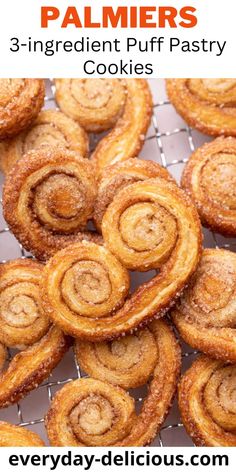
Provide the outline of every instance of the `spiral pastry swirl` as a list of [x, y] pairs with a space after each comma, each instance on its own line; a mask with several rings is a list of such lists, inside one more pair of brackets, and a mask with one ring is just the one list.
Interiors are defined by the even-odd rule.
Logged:
[[[102, 324], [109, 324], [110, 319], [114, 316], [114, 312], [123, 304], [129, 290], [129, 276], [127, 271], [113, 255], [104, 247], [90, 242], [82, 241], [83, 242], [72, 245], [57, 253], [48, 263], [44, 270], [42, 288], [43, 305], [44, 311], [48, 316], [66, 332], [74, 336], [86, 336], [93, 338], [93, 329], [96, 333], [96, 326]], [[87, 326], [89, 327], [88, 334], [84, 333]]]
[[[118, 387], [113, 386], [101, 381], [92, 379], [80, 379], [69, 384], [62, 390], [53, 403], [53, 407], [60, 418], [60, 429], [64, 430], [63, 439], [66, 445], [75, 446], [102, 446], [115, 445], [116, 441], [122, 439], [129, 434], [135, 419], [134, 400], [124, 391]], [[51, 409], [45, 423], [50, 426], [54, 418], [57, 427], [58, 425], [58, 420]], [[60, 412], [58, 410], [59, 404], [63, 405]], [[68, 431], [68, 421], [70, 426]], [[50, 438], [50, 429], [48, 429]], [[54, 440], [52, 435], [51, 441]]]
[[10, 424], [6, 422], [0, 421], [0, 447], [41, 447], [45, 446], [44, 442], [41, 439], [36, 433], [32, 432], [27, 429]]
[[22, 349], [37, 342], [48, 331], [50, 323], [49, 320], [42, 311], [40, 305], [40, 287], [43, 265], [31, 260], [23, 259], [19, 259], [0, 265], [0, 342], [7, 346]]
[[[138, 270], [160, 269], [160, 273], [137, 289], [129, 298], [125, 300], [128, 285], [125, 278], [119, 276], [118, 281], [119, 288], [117, 292], [121, 295], [122, 307], [110, 302], [110, 289], [98, 271], [94, 272], [95, 282], [92, 272], [89, 277], [85, 292], [91, 305], [91, 315], [87, 304], [83, 313], [79, 305], [83, 288], [79, 289], [79, 282], [85, 280], [71, 277], [71, 265], [76, 265], [82, 252], [81, 245], [71, 246], [54, 256], [48, 263], [44, 272], [43, 291], [42, 295], [45, 313], [66, 332], [74, 336], [93, 342], [115, 338], [156, 317], [162, 317], [166, 310], [180, 294], [196, 267], [201, 253], [201, 231], [197, 213], [186, 195], [173, 183], [161, 178], [157, 178], [132, 184], [118, 193], [108, 208], [102, 220], [102, 230], [106, 248], [99, 249], [99, 247], [89, 242], [84, 244], [88, 253], [85, 260], [86, 267], [95, 248], [109, 260], [112, 252], [118, 265], [118, 258], [124, 266]], [[98, 315], [94, 308], [97, 301], [104, 301], [106, 294], [109, 311], [101, 311]], [[107, 282], [114, 274], [113, 263], [109, 263], [111, 270], [106, 273]], [[98, 291], [97, 300], [93, 303], [95, 286]]]
[[142, 406], [141, 412], [137, 414], [134, 407], [134, 401], [125, 390], [110, 383], [90, 378], [77, 380], [66, 385], [55, 395], [46, 418], [46, 427], [51, 446], [142, 446], [150, 443], [163, 423], [171, 405], [176, 388], [180, 367], [180, 352], [179, 347], [172, 331], [165, 321], [160, 320], [153, 322], [150, 326], [150, 331], [154, 337], [158, 354], [155, 367], [151, 375], [151, 380], [147, 395]]
[[96, 194], [96, 182], [93, 172], [93, 165], [87, 160], [79, 157], [76, 153], [68, 151], [62, 148], [48, 148], [44, 147], [38, 150], [33, 150], [29, 152], [18, 161], [7, 177], [4, 189], [3, 202], [4, 216], [12, 231], [25, 248], [30, 251], [39, 259], [46, 259], [62, 248], [73, 242], [85, 239], [100, 240], [95, 233], [84, 231], [87, 220], [91, 218]]
[[221, 249], [205, 249], [202, 258], [196, 272], [192, 277], [188, 287], [172, 312], [172, 317], [175, 324], [184, 340], [194, 348], [199, 350], [215, 358], [234, 363], [236, 362], [236, 258], [235, 253]]
[[98, 173], [99, 175], [105, 167], [138, 155], [144, 143], [146, 133], [150, 124], [152, 109], [152, 98], [147, 81], [143, 79], [125, 79], [127, 97], [123, 113], [112, 130], [98, 143], [92, 156], [92, 158], [96, 164]]
[[92, 377], [121, 387], [125, 389], [134, 388], [145, 384], [151, 375], [157, 363], [158, 355], [157, 343], [155, 337], [150, 328], [146, 328], [138, 331], [135, 333], [110, 342], [92, 343], [81, 340], [77, 340], [75, 346], [75, 351], [78, 362], [81, 368]]
[[227, 236], [236, 236], [236, 230], [236, 139], [231, 137], [225, 138], [221, 137], [210, 143], [204, 145], [194, 152], [187, 164], [184, 170], [181, 183], [183, 188], [190, 194], [196, 205], [203, 224], [215, 231]]
[[83, 157], [87, 157], [88, 153], [88, 139], [87, 135], [83, 129], [79, 124], [59, 111], [53, 110], [43, 110], [38, 116], [31, 127], [19, 134], [11, 140], [8, 140], [4, 151], [0, 152], [0, 167], [5, 174], [12, 168], [16, 161], [29, 151], [33, 149], [37, 149], [45, 145], [54, 147], [59, 146], [78, 153]]
[[169, 181], [174, 181], [168, 171], [155, 162], [143, 160], [137, 158], [133, 158], [107, 167], [101, 176], [101, 181], [100, 179], [97, 198], [95, 203], [93, 219], [97, 228], [101, 233], [101, 222], [107, 208], [114, 198], [118, 191], [131, 184], [140, 181], [152, 178], [159, 177], [166, 179]]
[[236, 136], [236, 79], [169, 79], [167, 82], [167, 92], [170, 100], [180, 115], [185, 119], [188, 124], [204, 133], [215, 136]]
[[45, 88], [43, 80], [37, 79], [0, 79], [0, 120], [1, 124], [0, 129], [0, 139], [4, 139], [12, 137], [16, 135], [23, 130], [28, 127], [37, 116], [44, 102]]
[[99, 133], [113, 127], [123, 110], [126, 99], [126, 91], [124, 81], [117, 79], [96, 78], [96, 79], [55, 79], [56, 93], [56, 100], [61, 110], [70, 117], [79, 122], [82, 127], [88, 132]]
[[67, 337], [57, 328], [52, 326], [44, 336], [37, 342], [33, 344], [26, 349], [18, 353], [14, 356], [6, 370], [1, 373], [0, 378], [0, 408], [4, 408], [12, 404], [16, 403], [34, 389], [37, 388], [40, 383], [44, 381], [59, 362], [71, 344], [71, 339]]
[[179, 405], [183, 422], [188, 432], [197, 446], [214, 446], [218, 447], [227, 446], [236, 446], [236, 404], [235, 400], [236, 388], [236, 365], [229, 366], [220, 361], [214, 360], [204, 356], [200, 356], [192, 365], [189, 370], [185, 373], [180, 383], [179, 390]]
[[102, 232], [106, 245], [126, 267], [132, 270], [146, 271], [160, 268], [168, 259], [176, 256], [179, 265], [181, 257], [181, 252], [186, 255], [185, 251], [189, 240], [189, 260], [185, 259], [185, 270], [181, 269], [183, 277], [188, 277], [188, 271], [192, 272], [199, 257], [199, 248], [201, 240], [199, 222], [194, 208], [186, 196], [174, 183], [162, 178], [157, 178], [141, 182], [137, 182], [118, 192], [109, 206], [102, 220]]

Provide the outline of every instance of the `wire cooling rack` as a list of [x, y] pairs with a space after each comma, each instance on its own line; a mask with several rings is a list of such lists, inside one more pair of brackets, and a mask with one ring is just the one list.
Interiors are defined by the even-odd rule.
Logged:
[[[164, 167], [179, 181], [185, 163], [194, 149], [211, 139], [188, 127], [176, 112], [167, 99], [164, 81], [159, 79], [151, 79], [150, 84], [153, 95], [154, 106], [151, 126], [148, 131], [140, 157], [144, 159], [155, 160]], [[50, 402], [55, 392], [65, 384], [84, 375], [76, 361], [71, 349], [47, 380], [18, 404], [0, 411], [0, 419], [14, 423], [32, 430], [39, 434], [48, 443], [44, 426], [44, 415], [48, 410]], [[167, 418], [160, 432], [151, 446], [161, 447], [166, 446], [193, 446], [192, 442], [185, 431], [181, 422], [176, 399]], [[31, 257], [16, 240], [7, 227], [2, 215], [2, 202], [0, 199], [0, 263], [10, 259]], [[227, 239], [204, 229], [204, 243], [206, 247], [224, 247], [235, 251], [236, 245], [236, 240]], [[182, 349], [183, 371], [191, 364], [196, 354], [190, 347], [181, 342]], [[45, 101], [45, 108], [55, 108], [53, 81], [46, 80], [47, 94]], [[146, 391], [145, 387], [131, 391], [135, 398], [138, 410]], [[132, 277], [133, 288], [143, 282], [149, 275], [136, 273]], [[91, 147], [96, 144], [97, 136], [91, 138]], [[0, 185], [2, 188], [3, 178], [0, 174]], [[13, 354], [9, 351], [9, 360]]]

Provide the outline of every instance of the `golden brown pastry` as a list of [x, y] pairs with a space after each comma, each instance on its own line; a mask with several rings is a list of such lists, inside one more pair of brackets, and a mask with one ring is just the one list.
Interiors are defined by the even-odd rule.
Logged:
[[189, 125], [204, 133], [215, 136], [223, 135], [226, 136], [236, 136], [236, 79], [167, 79], [167, 91], [170, 101], [175, 107], [177, 111], [185, 120]]
[[6, 358], [6, 349], [4, 345], [0, 344], [0, 371], [1, 371], [4, 365]]
[[6, 346], [22, 349], [37, 342], [49, 329], [50, 322], [43, 312], [40, 306], [40, 287], [43, 265], [35, 261], [26, 259], [18, 259], [0, 265], [0, 342]]
[[[160, 177], [134, 183], [118, 192], [107, 209], [102, 221], [102, 234], [107, 247], [114, 253], [124, 266], [132, 270], [145, 271], [164, 267], [167, 278], [173, 276], [172, 272], [178, 268], [175, 281], [182, 280], [188, 277], [187, 273], [192, 272], [198, 259], [201, 239], [201, 233], [197, 213], [190, 200], [174, 183]], [[156, 281], [162, 278], [158, 275]], [[154, 278], [151, 285], [154, 286]]]
[[83, 157], [87, 157], [88, 153], [88, 139], [87, 135], [83, 129], [79, 124], [59, 111], [53, 110], [43, 110], [38, 116], [31, 127], [19, 134], [14, 138], [8, 141], [5, 146], [5, 151], [0, 152], [0, 167], [3, 172], [6, 173], [11, 169], [17, 160], [21, 158], [24, 154], [33, 149], [37, 149], [43, 145], [64, 147], [69, 150], [77, 152]]
[[147, 394], [139, 414], [135, 413], [134, 401], [125, 390], [110, 383], [90, 378], [77, 380], [66, 385], [55, 395], [46, 418], [46, 427], [51, 446], [142, 446], [150, 443], [157, 433], [164, 421], [172, 402], [175, 391], [180, 369], [180, 349], [171, 328], [163, 320], [153, 322], [149, 327], [156, 344], [158, 353], [154, 369], [151, 374], [151, 379]]
[[3, 195], [3, 208], [5, 218], [14, 234], [25, 248], [30, 251], [39, 259], [46, 259], [62, 248], [73, 242], [84, 239], [101, 240], [95, 233], [84, 230], [88, 219], [92, 217], [93, 209], [97, 191], [97, 186], [92, 164], [86, 159], [81, 158], [78, 154], [61, 148], [44, 148], [30, 151], [17, 162], [11, 172], [7, 175]]
[[41, 447], [45, 446], [44, 442], [41, 439], [36, 433], [32, 432], [27, 429], [17, 426], [4, 422], [0, 421], [0, 447]]
[[187, 164], [184, 170], [181, 183], [183, 188], [190, 194], [196, 205], [203, 224], [215, 231], [228, 236], [236, 236], [236, 139], [231, 137], [225, 138], [221, 137], [210, 143], [204, 145], [194, 152]]
[[55, 79], [56, 92], [55, 97], [59, 107], [66, 114], [79, 122], [82, 127], [88, 132], [99, 133], [108, 129], [114, 126], [117, 120], [123, 111], [126, 100], [126, 94], [125, 81], [118, 79], [97, 78], [93, 79]]
[[125, 389], [134, 388], [145, 384], [151, 375], [157, 363], [159, 353], [154, 333], [151, 327], [158, 325], [158, 322], [153, 322], [150, 327], [139, 330], [132, 335], [128, 335], [117, 340], [97, 343], [88, 342], [81, 340], [77, 340], [75, 344], [75, 353], [79, 364], [83, 371], [84, 371], [92, 377], [121, 387]]
[[71, 344], [71, 339], [67, 337], [57, 328], [52, 326], [46, 334], [37, 342], [31, 346], [15, 355], [7, 368], [0, 376], [0, 408], [4, 408], [17, 402], [44, 381], [59, 362]]
[[132, 158], [107, 167], [102, 174], [99, 184], [98, 193], [94, 209], [94, 221], [98, 230], [101, 232], [101, 225], [102, 219], [107, 208], [112, 201], [117, 192], [132, 183], [152, 178], [159, 177], [166, 179], [169, 181], [174, 181], [168, 171], [155, 162], [143, 160], [136, 158]]
[[122, 306], [129, 291], [129, 275], [127, 271], [113, 255], [105, 247], [89, 242], [84, 241], [70, 246], [59, 252], [53, 257], [49, 261], [44, 270], [42, 282], [42, 305], [45, 313], [59, 326], [66, 332], [74, 336], [84, 336], [92, 339], [94, 334], [96, 337], [96, 330], [98, 325], [109, 325], [117, 309]]
[[236, 446], [236, 409], [235, 396], [236, 374], [236, 365], [231, 366], [204, 356], [200, 356], [192, 365], [189, 370], [185, 373], [180, 383], [179, 390], [179, 405], [182, 418], [185, 428], [197, 446], [221, 447], [226, 446]]
[[28, 127], [37, 116], [44, 103], [45, 88], [43, 79], [0, 79], [0, 139], [4, 139], [15, 136], [20, 132]]
[[196, 272], [192, 277], [188, 286], [177, 305], [172, 312], [172, 317], [175, 324], [184, 340], [194, 348], [202, 351], [212, 357], [236, 364], [236, 254], [230, 251], [221, 249], [205, 249], [202, 258]]
[[5, 155], [7, 148], [7, 140], [3, 141], [0, 141], [0, 171], [4, 172], [3, 168], [2, 163], [5, 157]]
[[[149, 321], [154, 317], [161, 317], [180, 294], [196, 267], [201, 253], [201, 230], [197, 213], [187, 196], [173, 183], [161, 178], [156, 178], [132, 184], [120, 191], [109, 206], [102, 220], [102, 229], [105, 247], [101, 248], [90, 242], [84, 242], [72, 245], [58, 253], [50, 260], [45, 269], [42, 294], [44, 309], [47, 315], [66, 332], [74, 336], [91, 341], [100, 341], [117, 337]], [[123, 266], [137, 270], [161, 269], [159, 273], [140, 287], [124, 302], [128, 286], [125, 278], [118, 275], [117, 269], [113, 270], [114, 263], [110, 263], [112, 252], [116, 257], [116, 266], [119, 258]], [[117, 284], [115, 289], [124, 304], [120, 307], [113, 300], [113, 283], [110, 278], [117, 272]], [[85, 309], [81, 304], [81, 299], [86, 302]], [[96, 265], [91, 263], [91, 259], [96, 261]], [[105, 302], [106, 311], [102, 310]]]
[[146, 133], [150, 124], [152, 109], [152, 99], [149, 87], [147, 81], [143, 79], [126, 79], [125, 83], [126, 85], [127, 97], [123, 113], [112, 130], [98, 143], [92, 155], [92, 158], [96, 164], [99, 175], [105, 167], [138, 155], [144, 143]]

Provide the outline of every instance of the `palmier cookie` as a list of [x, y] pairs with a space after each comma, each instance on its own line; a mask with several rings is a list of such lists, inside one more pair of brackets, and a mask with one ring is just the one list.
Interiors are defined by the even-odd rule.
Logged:
[[179, 406], [181, 415], [185, 428], [190, 435], [197, 446], [222, 447], [236, 447], [236, 403], [235, 399], [236, 373], [236, 365], [230, 366], [221, 361], [214, 360], [204, 356], [200, 356], [187, 371], [182, 378], [179, 387]]
[[172, 318], [181, 335], [188, 344], [212, 357], [229, 362], [236, 363], [236, 254], [230, 251], [221, 249], [205, 249], [202, 258], [196, 272], [192, 277], [188, 286], [180, 300], [172, 312]]
[[88, 153], [88, 138], [86, 133], [80, 125], [70, 118], [65, 115], [61, 112], [56, 110], [43, 110], [38, 116], [32, 125], [26, 130], [22, 132], [12, 139], [5, 142], [5, 148], [0, 149], [0, 167], [3, 172], [6, 173], [12, 168], [16, 161], [20, 159], [27, 152], [45, 145], [54, 147], [59, 146], [72, 151], [75, 151], [83, 157], [87, 157]]
[[[157, 320], [150, 324], [148, 330], [152, 348], [154, 348], [148, 375], [150, 383], [139, 414], [135, 412], [134, 400], [125, 389], [135, 381], [136, 385], [148, 378], [144, 373], [146, 362], [146, 356], [143, 349], [146, 343], [147, 330], [142, 341], [135, 335], [128, 337], [127, 343], [124, 339], [109, 345], [114, 347], [109, 356], [109, 365], [104, 369], [101, 362], [100, 366], [91, 358], [93, 365], [92, 369], [97, 378], [79, 379], [64, 386], [55, 396], [46, 417], [45, 423], [51, 446], [142, 446], [148, 444], [154, 439], [165, 419], [172, 403], [176, 388], [180, 370], [181, 359], [179, 346], [169, 325], [163, 320]], [[134, 368], [137, 360], [144, 376], [132, 372], [131, 363]], [[126, 359], [130, 366], [130, 375], [124, 365]], [[117, 364], [114, 372], [109, 367], [110, 363]], [[97, 379], [103, 371], [102, 379]], [[80, 360], [82, 354], [77, 352]], [[118, 364], [121, 360], [120, 370]], [[130, 359], [126, 347], [129, 352]]]
[[209, 228], [226, 236], [236, 236], [236, 139], [231, 137], [225, 138], [221, 137], [210, 143], [204, 145], [195, 151], [186, 165], [182, 176], [181, 185], [190, 195], [197, 207], [202, 223]]
[[40, 259], [47, 259], [62, 248], [73, 242], [88, 239], [100, 242], [101, 238], [94, 232], [85, 231], [87, 221], [92, 217], [93, 209], [97, 191], [97, 185], [92, 164], [86, 159], [81, 158], [77, 153], [60, 148], [50, 148], [44, 147], [37, 150], [30, 151], [17, 161], [11, 172], [7, 174], [3, 195], [3, 208], [5, 218], [14, 234], [26, 249]]
[[45, 90], [44, 81], [40, 79], [0, 79], [0, 139], [10, 138], [16, 135], [28, 127], [37, 116], [44, 103]]
[[222, 135], [227, 136], [236, 136], [236, 79], [167, 79], [167, 92], [170, 100], [178, 112], [186, 121], [189, 125], [209, 135], [218, 136]]
[[41, 439], [37, 434], [25, 428], [13, 425], [6, 422], [0, 421], [0, 447], [41, 447], [45, 446], [44, 442]]

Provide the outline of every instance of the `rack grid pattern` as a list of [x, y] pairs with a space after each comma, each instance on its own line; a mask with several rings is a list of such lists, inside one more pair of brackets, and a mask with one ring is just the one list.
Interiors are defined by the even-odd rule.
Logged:
[[[140, 157], [155, 160], [170, 171], [177, 180], [186, 161], [195, 148], [210, 139], [193, 130], [184, 123], [166, 98], [164, 88], [164, 82], [158, 78], [150, 81], [155, 103], [153, 109], [152, 124], [146, 137], [143, 150]], [[51, 400], [56, 390], [65, 384], [84, 375], [71, 351], [50, 376], [48, 380], [38, 387], [35, 399], [35, 391], [30, 393], [28, 397], [15, 406], [0, 411], [0, 419], [12, 422], [23, 427], [27, 427], [38, 433], [46, 440], [46, 436], [43, 426], [44, 420], [43, 416], [47, 411]], [[185, 432], [179, 416], [176, 400], [166, 421], [152, 445], [157, 447], [172, 446], [194, 446]], [[1, 251], [0, 258], [1, 263], [5, 262], [7, 258], [23, 257], [31, 257], [10, 233], [2, 217], [0, 221], [0, 247]], [[228, 240], [208, 231], [204, 230], [205, 245], [209, 247], [224, 247], [233, 250], [236, 246], [236, 240]], [[54, 87], [52, 80], [47, 80], [47, 95], [45, 101], [45, 108], [55, 108]], [[190, 365], [197, 353], [182, 343], [183, 368]], [[136, 399], [137, 404], [139, 408], [145, 393], [145, 389], [136, 389], [133, 393]], [[10, 245], [10, 257], [2, 257], [4, 250]], [[91, 143], [92, 148], [96, 143], [98, 137], [94, 136]], [[34, 416], [39, 408], [38, 399], [40, 399], [40, 409], [38, 416]], [[9, 350], [9, 361], [12, 355]], [[2, 204], [0, 199], [0, 213]], [[27, 412], [27, 403], [30, 405]], [[15, 256], [15, 250], [19, 251]], [[41, 403], [44, 404], [43, 411]], [[67, 376], [68, 372], [72, 375]], [[179, 158], [177, 153], [181, 154]]]

